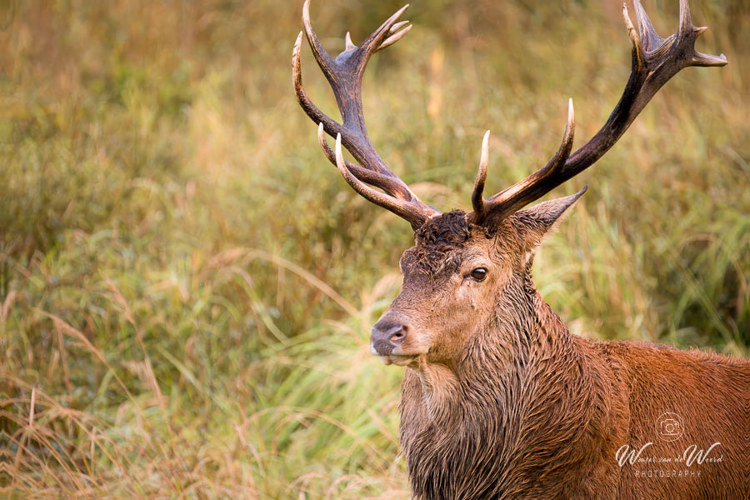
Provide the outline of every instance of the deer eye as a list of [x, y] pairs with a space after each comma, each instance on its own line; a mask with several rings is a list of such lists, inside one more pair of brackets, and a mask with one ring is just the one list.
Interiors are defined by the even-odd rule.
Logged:
[[473, 279], [479, 282], [483, 281], [486, 277], [487, 276], [487, 272], [486, 268], [480, 267], [473, 270], [472, 270], [471, 274], [470, 274]]

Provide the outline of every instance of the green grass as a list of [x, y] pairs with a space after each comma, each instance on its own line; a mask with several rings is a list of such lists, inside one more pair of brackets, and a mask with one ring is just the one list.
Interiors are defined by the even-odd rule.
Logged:
[[[0, 2], [1, 37], [9, 48], [1, 54], [0, 191], [0, 398], [0, 491], [19, 498], [84, 494], [92, 497], [285, 498], [409, 498], [397, 436], [400, 369], [384, 367], [368, 354], [368, 328], [398, 291], [397, 260], [412, 241], [408, 225], [354, 194], [318, 150], [314, 126], [298, 108], [291, 89], [290, 54], [300, 24], [301, 2], [17, 2]], [[691, 0], [694, 21], [712, 28], [698, 43], [700, 51], [726, 54], [731, 64], [721, 69], [687, 69], [663, 89], [614, 149], [594, 167], [554, 194], [566, 195], [589, 183], [590, 189], [536, 258], [535, 280], [544, 297], [576, 333], [607, 339], [645, 339], [747, 356], [750, 343], [750, 227], [747, 39], [740, 32], [748, 15], [741, 2]], [[595, 132], [613, 108], [629, 72], [630, 48], [616, 2], [481, 2], [469, 6], [434, 1], [416, 2], [406, 15], [416, 26], [404, 41], [374, 57], [365, 78], [364, 99], [370, 133], [381, 155], [427, 202], [443, 209], [467, 208], [483, 131], [493, 130], [488, 190], [500, 190], [540, 166], [556, 148], [563, 130], [567, 97], [575, 99], [578, 145]], [[401, 4], [388, 1], [355, 7], [350, 1], [315, 2], [311, 17], [329, 50], [341, 49], [346, 29], [357, 43]], [[333, 114], [335, 104], [307, 49], [303, 55], [304, 80], [311, 96]], [[677, 1], [645, 2], [661, 34], [677, 24]]]

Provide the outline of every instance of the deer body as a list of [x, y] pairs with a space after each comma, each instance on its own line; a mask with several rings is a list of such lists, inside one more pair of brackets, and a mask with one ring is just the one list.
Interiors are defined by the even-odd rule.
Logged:
[[[417, 245], [405, 253], [400, 264], [404, 272], [403, 290], [373, 329], [387, 331], [392, 323], [407, 324], [407, 332], [398, 352], [422, 351], [413, 330], [430, 335], [428, 352], [411, 356], [391, 353], [386, 361], [408, 366], [402, 388], [401, 441], [416, 499], [530, 498], [740, 498], [749, 486], [742, 470], [750, 421], [746, 411], [750, 387], [750, 365], [744, 360], [635, 342], [598, 342], [573, 335], [534, 289], [531, 273], [531, 250], [577, 196], [547, 202], [516, 213], [490, 234], [482, 228], [462, 223], [463, 218], [452, 213], [428, 221], [416, 234]], [[680, 457], [691, 444], [704, 451], [718, 442], [715, 458], [721, 457], [722, 463], [672, 464], [665, 470], [682, 471], [680, 477], [656, 479], [635, 476], [664, 466], [619, 464], [616, 458], [623, 445], [635, 450], [650, 442], [647, 456], [671, 458]], [[658, 438], [657, 420], [667, 411], [681, 416], [685, 435], [672, 443]], [[480, 264], [487, 271], [484, 280], [454, 279]], [[681, 477], [699, 469], [698, 476]]]
[[[437, 299], [438, 323], [449, 324], [452, 334], [462, 336], [465, 347], [455, 363], [416, 359], [407, 370], [402, 387], [401, 418], [401, 441], [416, 499], [539, 498], [742, 498], [749, 485], [741, 470], [747, 458], [742, 438], [750, 429], [742, 401], [747, 405], [750, 371], [747, 361], [644, 343], [591, 341], [571, 334], [560, 319], [534, 289], [528, 265], [523, 265], [498, 289], [489, 318], [468, 332], [458, 333], [459, 325], [450, 325], [453, 313]], [[664, 466], [655, 465], [619, 466], [615, 457], [624, 444], [637, 450], [649, 441], [648, 456], [680, 457], [691, 443], [704, 450], [717, 441], [722, 463], [702, 463], [699, 476], [650, 479], [633, 475]], [[659, 440], [655, 427], [659, 415], [668, 411], [681, 415], [686, 430], [682, 439], [671, 443]], [[408, 316], [412, 295], [396, 302], [383, 318]], [[670, 471], [695, 471], [697, 467], [677, 464], [665, 468]], [[446, 253], [459, 254], [463, 248], [443, 249]], [[496, 250], [502, 260], [507, 249]], [[468, 247], [481, 246], [469, 240]], [[404, 293], [414, 292], [405, 286]]]
[[[485, 200], [483, 194], [488, 164], [488, 133], [484, 136], [481, 158], [472, 196], [473, 212], [442, 212], [422, 202], [387, 166], [374, 149], [365, 129], [361, 95], [362, 74], [371, 54], [400, 40], [412, 26], [398, 21], [403, 7], [357, 47], [347, 33], [345, 50], [334, 61], [313, 32], [307, 0], [303, 6], [304, 33], [336, 97], [343, 124], [331, 119], [310, 101], [302, 85], [300, 54], [303, 32], [298, 36], [293, 53], [293, 80], [298, 102], [318, 125], [318, 138], [325, 155], [357, 193], [407, 220], [414, 230], [415, 245], [403, 254], [400, 264], [404, 279], [401, 292], [371, 330], [371, 351], [386, 363], [406, 367], [401, 400], [401, 441], [415, 498], [423, 500], [502, 498], [741, 498], [748, 495], [747, 437], [750, 432], [750, 365], [749, 361], [641, 343], [597, 342], [572, 335], [535, 290], [531, 276], [534, 251], [562, 215], [586, 191], [523, 208], [595, 163], [619, 138], [664, 83], [686, 66], [723, 66], [727, 59], [694, 51], [695, 39], [706, 29], [692, 26], [686, 0], [680, 0], [680, 21], [677, 33], [665, 39], [657, 35], [638, 0], [634, 0], [638, 32], [624, 7], [624, 17], [633, 46], [632, 71], [620, 101], [600, 131], [573, 153], [574, 123], [571, 100], [562, 144], [547, 164], [523, 180]], [[326, 143], [325, 133], [336, 137], [335, 150]], [[350, 152], [356, 162], [344, 160], [342, 146]]]

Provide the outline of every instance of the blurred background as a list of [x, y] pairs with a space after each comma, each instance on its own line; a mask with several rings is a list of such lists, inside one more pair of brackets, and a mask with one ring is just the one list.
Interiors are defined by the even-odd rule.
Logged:
[[[385, 367], [368, 354], [369, 327], [399, 291], [398, 257], [412, 242], [409, 225], [357, 196], [318, 150], [315, 127], [297, 106], [291, 86], [290, 51], [301, 26], [301, 1], [0, 1], [0, 152], [0, 433], [5, 466], [0, 472], [0, 488], [14, 497], [43, 496], [234, 498], [409, 498], [408, 485], [398, 446], [399, 367]], [[750, 342], [750, 260], [748, 3], [740, 0], [691, 0], [694, 23], [712, 28], [698, 42], [698, 51], [726, 54], [730, 64], [723, 68], [687, 68], [661, 91], [616, 146], [597, 165], [552, 194], [561, 197], [589, 184], [589, 191], [539, 253], [535, 266], [536, 287], [576, 334], [605, 339], [640, 339], [746, 356]], [[384, 159], [425, 201], [442, 209], [468, 208], [483, 131], [492, 129], [488, 191], [498, 191], [540, 167], [555, 152], [563, 131], [568, 97], [575, 101], [578, 147], [600, 128], [617, 101], [630, 72], [630, 45], [617, 0], [539, 0], [479, 1], [415, 0], [405, 15], [415, 26], [405, 39], [372, 59], [363, 86], [370, 135]], [[395, 1], [314, 0], [311, 9], [313, 24], [330, 53], [342, 50], [347, 29], [357, 44], [402, 4]], [[302, 68], [309, 95], [335, 117], [334, 98], [305, 45]], [[678, 0], [647, 0], [644, 5], [661, 35], [673, 33], [678, 19]]]

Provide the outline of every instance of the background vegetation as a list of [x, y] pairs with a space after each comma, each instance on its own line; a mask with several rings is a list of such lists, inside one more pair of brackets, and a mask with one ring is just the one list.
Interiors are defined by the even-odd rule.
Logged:
[[[0, 242], [0, 489], [13, 497], [86, 495], [94, 497], [313, 498], [409, 497], [397, 440], [400, 368], [384, 367], [368, 354], [368, 328], [398, 291], [397, 259], [412, 240], [408, 225], [355, 195], [318, 150], [314, 126], [298, 108], [291, 89], [290, 54], [300, 23], [301, 1], [1, 1]], [[663, 89], [616, 147], [597, 166], [554, 194], [572, 193], [587, 182], [592, 188], [536, 259], [535, 276], [540, 292], [576, 333], [608, 339], [644, 339], [747, 356], [750, 327], [748, 275], [750, 238], [747, 3], [736, 0], [691, 0], [694, 20], [712, 28], [698, 43], [700, 51], [726, 54], [731, 64], [723, 69], [687, 69]], [[616, 0], [416, 1], [406, 15], [416, 26], [404, 41], [376, 56], [367, 71], [364, 94], [370, 132], [383, 157], [428, 202], [442, 208], [467, 208], [483, 130], [493, 130], [489, 189], [499, 189], [529, 174], [552, 154], [563, 131], [567, 96], [575, 100], [579, 145], [599, 128], [616, 102], [629, 73], [630, 49]], [[357, 43], [401, 4], [395, 1], [315, 0], [311, 15], [328, 50], [341, 50], [346, 29]], [[313, 98], [332, 113], [335, 104], [306, 47], [303, 60], [306, 84]], [[677, 25], [677, 0], [648, 0], [645, 5], [661, 34]]]

